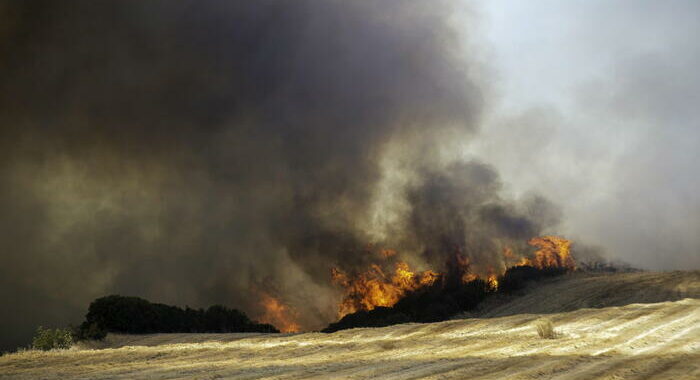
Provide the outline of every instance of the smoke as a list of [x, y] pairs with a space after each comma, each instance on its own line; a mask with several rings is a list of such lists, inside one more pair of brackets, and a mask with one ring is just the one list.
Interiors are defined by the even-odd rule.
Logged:
[[413, 2], [269, 1], [237, 2], [199, 1], [135, 1], [3, 2], [0, 11], [0, 240], [4, 244], [0, 268], [0, 335], [6, 348], [26, 341], [34, 326], [78, 323], [92, 298], [111, 293], [141, 296], [153, 301], [197, 307], [220, 303], [243, 309], [253, 317], [261, 316], [260, 291], [273, 295], [298, 311], [303, 329], [320, 328], [334, 318], [338, 292], [330, 284], [330, 267], [359, 268], [369, 262], [363, 250], [369, 242], [395, 247], [415, 265], [440, 267], [456, 249], [491, 266], [504, 243], [517, 243], [557, 224], [557, 209], [534, 195], [519, 202], [500, 199], [501, 182], [493, 168], [477, 161], [459, 161], [461, 146], [478, 129], [484, 104], [482, 86], [470, 73], [479, 63], [462, 58], [457, 35], [448, 22], [455, 6], [447, 2]]
[[501, 198], [502, 184], [494, 168], [482, 162], [459, 160], [446, 165], [416, 170], [414, 181], [403, 188], [405, 205], [402, 212], [393, 222], [393, 230], [385, 235], [391, 247], [400, 247], [400, 252], [413, 254], [410, 259], [418, 263], [418, 267], [446, 270], [445, 265], [458, 254], [470, 259], [474, 273], [484, 274], [491, 270], [504, 272], [503, 252], [507, 248], [523, 253], [528, 251], [527, 242], [530, 238], [550, 231], [558, 225], [560, 217], [558, 208], [544, 198], [534, 195], [527, 195], [516, 201]]
[[507, 191], [516, 194], [524, 190], [534, 190], [561, 206], [566, 217], [558, 230], [576, 242], [579, 257], [581, 240], [602, 246], [610, 255], [641, 268], [656, 270], [692, 269], [700, 266], [700, 178], [698, 173], [700, 133], [697, 102], [700, 91], [700, 46], [690, 36], [700, 34], [700, 2], [675, 0], [662, 3], [651, 1], [621, 1], [614, 4], [604, 1], [545, 1], [530, 3], [507, 0], [482, 2], [484, 17], [491, 22], [484, 34], [488, 36], [493, 71], [498, 72], [500, 97], [484, 120], [479, 138], [471, 140], [470, 152], [492, 164], [507, 181]]

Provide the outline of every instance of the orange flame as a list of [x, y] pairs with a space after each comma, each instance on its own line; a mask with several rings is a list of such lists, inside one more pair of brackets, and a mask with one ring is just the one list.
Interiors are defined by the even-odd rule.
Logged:
[[530, 259], [526, 257], [518, 257], [513, 251], [510, 247], [505, 247], [503, 253], [504, 259], [504, 263], [508, 266], [517, 266], [515, 267], [524, 266], [532, 266], [532, 263]]
[[378, 306], [392, 306], [397, 302], [409, 291], [415, 290], [421, 287], [432, 285], [440, 275], [430, 270], [417, 274], [412, 271], [407, 263], [397, 261], [393, 275], [389, 276], [376, 264], [371, 265], [369, 270], [351, 279], [346, 273], [336, 268], [331, 268], [333, 282], [345, 288], [344, 298], [340, 304], [338, 313], [339, 317], [361, 310], [371, 310]]
[[[406, 262], [398, 261], [395, 265], [393, 273], [387, 274], [378, 264], [372, 264], [367, 271], [351, 276], [339, 269], [333, 267], [331, 271], [333, 283], [344, 288], [343, 298], [338, 307], [338, 318], [360, 310], [371, 310], [379, 306], [391, 307], [409, 292], [434, 284], [443, 275], [430, 270], [415, 274]], [[508, 247], [503, 250], [503, 263], [501, 271], [510, 266], [533, 266], [538, 268], [557, 267], [575, 269], [575, 264], [570, 252], [570, 241], [556, 236], [544, 236], [532, 238], [527, 243], [538, 248], [532, 258], [521, 256]], [[491, 291], [497, 291], [499, 284], [499, 275], [504, 274], [491, 267], [484, 273], [474, 273], [469, 258], [457, 252], [451, 265], [456, 265], [460, 272], [461, 280], [464, 284], [483, 277]], [[394, 250], [386, 249], [379, 251], [379, 256], [386, 260], [394, 259], [397, 254]]]
[[393, 256], [395, 256], [397, 252], [395, 251], [397, 250], [387, 249], [382, 249], [384, 250], [380, 250], [379, 253], [382, 257], [387, 258]]
[[534, 266], [538, 268], [557, 267], [564, 268], [575, 269], [575, 264], [573, 258], [570, 253], [570, 247], [571, 243], [569, 240], [555, 236], [544, 236], [531, 239], [528, 244], [539, 248], [534, 254]]
[[532, 266], [532, 264], [531, 260], [526, 257], [522, 257], [515, 266]]
[[263, 315], [259, 318], [259, 322], [272, 324], [282, 332], [298, 332], [300, 329], [300, 325], [294, 320], [298, 317], [298, 313], [283, 303], [278, 299], [265, 293], [261, 293], [260, 303], [263, 307], [265, 311]]
[[506, 247], [503, 251], [503, 255], [506, 260], [511, 260], [515, 258], [515, 255], [510, 247]]
[[490, 289], [495, 291], [496, 290], [498, 289], [498, 278], [496, 274], [489, 274], [487, 278], [487, 283]]
[[438, 279], [440, 275], [432, 270], [428, 270], [421, 273], [419, 281], [419, 287], [434, 285], [432, 284]]
[[486, 281], [488, 286], [490, 290], [496, 291], [498, 288], [498, 276], [492, 267], [489, 267]]

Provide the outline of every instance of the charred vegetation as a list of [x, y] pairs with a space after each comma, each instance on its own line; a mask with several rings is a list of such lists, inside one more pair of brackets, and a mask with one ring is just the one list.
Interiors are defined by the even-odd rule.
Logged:
[[330, 333], [345, 329], [361, 327], [380, 327], [403, 323], [414, 322], [424, 323], [444, 321], [462, 312], [473, 310], [490, 295], [501, 294], [510, 294], [525, 287], [530, 283], [568, 273], [572, 269], [564, 267], [546, 267], [540, 268], [527, 265], [521, 265], [510, 268], [494, 282], [479, 278], [466, 282], [450, 281], [450, 276], [444, 276], [431, 285], [409, 292], [394, 305], [390, 307], [377, 307], [371, 310], [362, 310], [346, 315], [336, 322], [328, 325], [322, 332]]

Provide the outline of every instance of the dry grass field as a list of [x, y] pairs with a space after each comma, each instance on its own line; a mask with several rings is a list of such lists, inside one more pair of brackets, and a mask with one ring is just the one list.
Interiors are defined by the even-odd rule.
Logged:
[[[700, 379], [700, 272], [693, 272], [643, 273], [586, 276], [577, 275], [555, 280], [510, 300], [492, 300], [471, 318], [428, 324], [406, 324], [388, 327], [346, 330], [332, 334], [313, 333], [291, 334], [163, 334], [139, 336], [110, 335], [105, 341], [53, 352], [25, 351], [0, 357], [0, 378], [40, 379], [99, 378], [215, 379], [220, 378], [251, 379], [271, 378], [278, 379], [363, 379], [598, 379]], [[556, 334], [555, 339], [542, 339], [537, 332], [537, 326], [545, 319], [552, 321]]]

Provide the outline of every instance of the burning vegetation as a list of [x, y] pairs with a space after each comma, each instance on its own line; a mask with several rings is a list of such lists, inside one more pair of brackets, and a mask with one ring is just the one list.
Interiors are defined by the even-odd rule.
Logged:
[[571, 243], [569, 240], [555, 236], [544, 236], [531, 239], [527, 244], [540, 248], [534, 252], [534, 266], [539, 269], [552, 268], [562, 268], [575, 269], [575, 264], [573, 258], [570, 253], [570, 247]]
[[298, 317], [298, 313], [280, 300], [266, 293], [261, 293], [260, 298], [260, 303], [264, 310], [264, 314], [258, 319], [261, 323], [273, 325], [282, 332], [288, 333], [301, 331], [299, 325], [296, 321]]
[[345, 295], [339, 306], [338, 313], [339, 317], [361, 310], [371, 310], [378, 306], [392, 306], [402, 298], [407, 292], [414, 291], [422, 287], [431, 285], [439, 278], [439, 274], [429, 270], [419, 273], [414, 273], [406, 262], [400, 261], [395, 264], [393, 274], [389, 275], [377, 264], [372, 264], [369, 270], [351, 278], [344, 272], [336, 268], [331, 269], [333, 282], [345, 289]]
[[[353, 327], [374, 327], [406, 322], [429, 322], [443, 320], [459, 312], [473, 308], [490, 293], [501, 292], [506, 293], [521, 289], [527, 281], [564, 273], [575, 269], [575, 264], [570, 252], [571, 241], [554, 235], [531, 238], [527, 244], [537, 249], [529, 255], [517, 256], [511, 248], [505, 248], [503, 255], [504, 266], [512, 263], [508, 269], [498, 274], [493, 267], [488, 267], [484, 273], [473, 272], [470, 260], [458, 252], [447, 263], [446, 272], [440, 273], [429, 270], [419, 272], [413, 271], [406, 262], [396, 259], [397, 255], [379, 255], [385, 259], [384, 265], [374, 263], [365, 271], [352, 275], [333, 267], [331, 274], [334, 283], [343, 289], [343, 297], [338, 306], [339, 321], [330, 325], [322, 331], [330, 332]], [[393, 266], [393, 271], [389, 272], [382, 267]], [[392, 264], [385, 261], [395, 260]]]
[[[442, 272], [430, 270], [418, 271], [402, 260], [399, 252], [385, 249], [377, 251], [373, 261], [365, 271], [347, 272], [335, 267], [331, 271], [332, 283], [342, 290], [342, 298], [336, 307], [338, 320], [321, 331], [328, 332], [357, 327], [378, 327], [407, 322], [434, 322], [447, 319], [460, 312], [473, 309], [491, 293], [510, 293], [522, 288], [530, 281], [565, 273], [576, 268], [574, 259], [570, 252], [571, 242], [561, 237], [553, 236], [541, 236], [529, 240], [527, 244], [534, 249], [528, 254], [517, 254], [512, 248], [505, 248], [502, 256], [504, 271], [498, 272], [493, 265], [479, 271], [469, 258], [458, 250], [448, 259]], [[259, 289], [254, 291], [258, 294], [260, 313], [254, 322], [241, 312], [221, 306], [213, 306], [206, 310], [182, 309], [172, 306], [153, 304], [137, 298], [113, 296], [101, 298], [92, 303], [88, 313], [76, 336], [83, 339], [102, 338], [106, 332], [135, 333], [170, 332], [298, 332], [302, 330], [299, 322], [301, 315], [295, 308], [279, 297]]]

